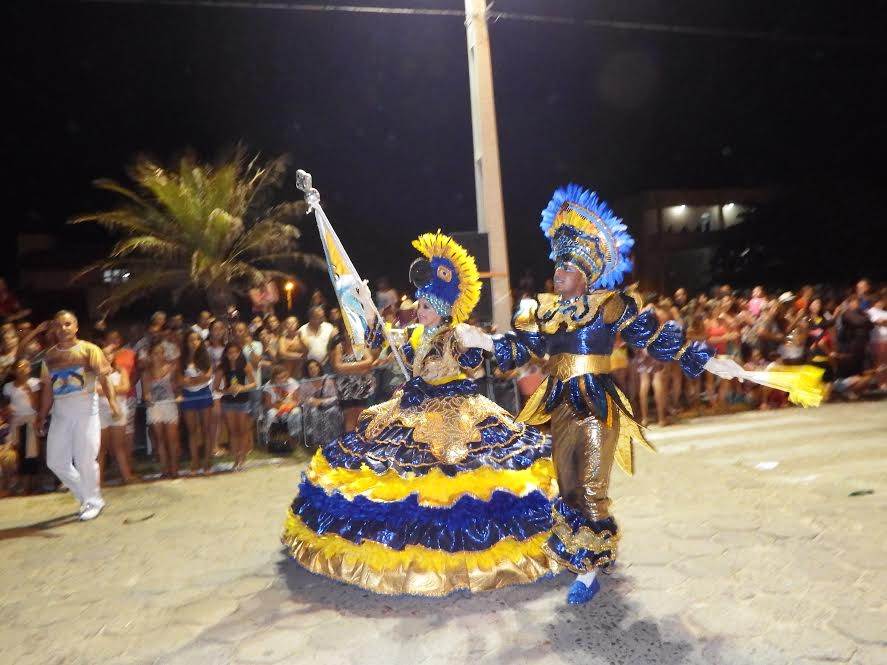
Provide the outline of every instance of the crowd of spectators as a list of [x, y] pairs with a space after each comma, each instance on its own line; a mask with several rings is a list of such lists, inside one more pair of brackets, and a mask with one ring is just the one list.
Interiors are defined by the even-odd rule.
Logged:
[[[182, 315], [156, 311], [145, 325], [114, 326], [102, 320], [83, 336], [101, 346], [114, 371], [110, 378], [121, 398], [121, 413], [114, 419], [105, 399], [101, 402], [102, 448], [99, 459], [104, 478], [113, 463], [115, 482], [127, 483], [137, 479], [147, 460], [156, 461], [160, 476], [177, 477], [184, 457], [191, 475], [209, 474], [220, 468], [219, 456], [229, 457], [234, 470], [240, 470], [256, 445], [279, 453], [300, 446], [314, 447], [355, 426], [360, 412], [367, 406], [388, 398], [405, 379], [390, 355], [359, 357], [345, 332], [340, 309], [329, 305], [322, 291], [314, 291], [305, 310], [307, 320], [268, 313], [243, 319], [233, 307], [221, 318], [203, 310], [190, 322]], [[796, 292], [768, 293], [761, 285], [745, 293], [725, 285], [692, 297], [682, 288], [670, 296], [648, 295], [644, 300], [662, 321], [675, 320], [691, 339], [704, 340], [719, 353], [755, 370], [772, 364], [811, 364], [821, 367], [834, 397], [848, 399], [887, 389], [887, 287], [876, 290], [863, 278], [849, 292], [806, 286]], [[39, 395], [42, 356], [55, 343], [52, 322], [31, 325], [27, 311], [0, 279], [0, 303], [5, 321], [0, 338], [0, 383], [2, 390], [0, 433], [1, 492], [32, 492], [46, 487], [45, 444], [33, 426]], [[751, 408], [779, 408], [787, 403], [781, 393], [749, 384], [721, 380], [708, 373], [696, 381], [683, 376], [676, 363], [662, 363], [616, 339], [611, 366], [643, 423], [668, 424], [678, 417]], [[544, 378], [543, 362], [504, 374], [489, 361], [473, 375], [489, 396], [514, 413]], [[406, 327], [414, 318], [414, 305], [384, 280], [375, 295], [385, 320], [395, 327]]]
[[[692, 297], [681, 287], [670, 296], [649, 295], [645, 299], [647, 308], [653, 309], [661, 322], [672, 320], [681, 325], [689, 339], [705, 341], [718, 355], [731, 358], [750, 370], [762, 370], [774, 365], [812, 365], [821, 368], [829, 398], [855, 400], [867, 392], [883, 392], [887, 386], [887, 288], [873, 289], [870, 280], [860, 279], [854, 288], [846, 291], [807, 285], [795, 292], [789, 291], [768, 293], [762, 285], [747, 291], [736, 291], [727, 284]], [[787, 405], [786, 394], [748, 383], [722, 380], [709, 373], [694, 381], [682, 374], [676, 363], [661, 363], [645, 353], [626, 346], [618, 338], [612, 364], [627, 390], [644, 425], [653, 422], [666, 426], [678, 415], [722, 413], [743, 408], [771, 409]]]

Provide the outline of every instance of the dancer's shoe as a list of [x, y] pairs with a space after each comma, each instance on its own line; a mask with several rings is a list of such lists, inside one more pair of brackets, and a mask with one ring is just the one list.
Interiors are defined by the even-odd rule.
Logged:
[[594, 579], [589, 586], [577, 579], [572, 584], [568, 593], [567, 600], [568, 604], [583, 604], [587, 603], [593, 599], [600, 589], [600, 585], [597, 579]]

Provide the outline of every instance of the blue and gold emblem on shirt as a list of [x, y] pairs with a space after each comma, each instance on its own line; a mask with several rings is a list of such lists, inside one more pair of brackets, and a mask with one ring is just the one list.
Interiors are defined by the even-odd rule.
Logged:
[[86, 386], [86, 381], [84, 368], [79, 366], [59, 369], [52, 372], [52, 387], [53, 395], [57, 397], [83, 392]]

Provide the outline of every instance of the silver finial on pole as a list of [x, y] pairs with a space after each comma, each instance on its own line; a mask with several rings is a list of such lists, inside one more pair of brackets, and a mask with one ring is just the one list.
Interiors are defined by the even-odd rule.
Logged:
[[313, 209], [320, 204], [320, 195], [317, 189], [312, 186], [312, 178], [311, 174], [303, 170], [299, 169], [296, 173], [296, 187], [304, 193], [304, 198], [309, 207], [309, 210]]

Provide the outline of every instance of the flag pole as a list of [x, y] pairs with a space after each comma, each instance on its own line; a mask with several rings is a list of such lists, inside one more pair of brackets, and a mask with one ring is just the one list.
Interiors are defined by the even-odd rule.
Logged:
[[[334, 240], [341, 247], [341, 243], [320, 203], [320, 196], [318, 190], [312, 186], [312, 179], [310, 173], [300, 169], [296, 175], [296, 186], [304, 193], [304, 197], [310, 211], [314, 212], [325, 254], [328, 266], [330, 265], [330, 251], [327, 245], [327, 230]], [[359, 292], [364, 291], [360, 300], [362, 306], [369, 309], [375, 316], [376, 322], [380, 327], [385, 338], [406, 380], [410, 379], [410, 373], [400, 349], [393, 341], [389, 330], [386, 329], [383, 319], [367, 289], [366, 283], [362, 281], [349, 257], [342, 250], [343, 258], [356, 281], [355, 290]], [[337, 289], [336, 296], [340, 306], [344, 308]]]

